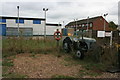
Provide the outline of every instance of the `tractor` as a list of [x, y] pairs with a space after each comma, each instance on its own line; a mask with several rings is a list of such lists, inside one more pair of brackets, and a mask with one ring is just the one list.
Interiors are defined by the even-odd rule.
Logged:
[[83, 37], [83, 34], [82, 37], [77, 36], [75, 37], [68, 36], [63, 39], [63, 48], [66, 53], [70, 53], [70, 52], [74, 51], [76, 56], [81, 59], [85, 58], [84, 57], [84, 53], [88, 51], [90, 48], [91, 50], [91, 45], [96, 43], [96, 40], [93, 38]]

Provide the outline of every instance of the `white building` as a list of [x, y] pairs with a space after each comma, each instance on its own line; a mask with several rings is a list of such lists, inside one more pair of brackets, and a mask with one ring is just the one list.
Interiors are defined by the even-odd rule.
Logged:
[[[19, 20], [19, 34], [26, 35], [34, 35], [32, 36], [44, 35], [44, 29], [45, 23], [45, 19], [41, 18], [30, 18], [20, 17]], [[4, 17], [2, 16], [0, 20], [0, 33], [1, 31], [0, 35], [4, 35], [2, 36], [9, 35], [18, 35], [18, 17]], [[53, 35], [56, 29], [60, 29], [61, 27], [61, 25], [55, 24], [47, 24], [46, 22], [46, 35]]]

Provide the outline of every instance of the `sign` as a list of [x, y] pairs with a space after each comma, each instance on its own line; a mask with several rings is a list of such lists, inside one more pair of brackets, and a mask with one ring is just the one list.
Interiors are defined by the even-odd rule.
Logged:
[[97, 37], [105, 37], [105, 31], [98, 31], [97, 33]]
[[57, 30], [54, 34], [54, 38], [58, 41], [62, 38], [62, 34], [57, 28]]
[[112, 35], [111, 32], [105, 32], [105, 36], [108, 37], [110, 37]]

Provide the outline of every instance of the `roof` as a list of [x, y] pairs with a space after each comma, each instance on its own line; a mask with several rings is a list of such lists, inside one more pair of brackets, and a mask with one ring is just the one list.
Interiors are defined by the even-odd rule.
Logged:
[[61, 26], [61, 24], [58, 24], [46, 23], [47, 26]]
[[[46, 20], [43, 18], [33, 18], [23, 17], [19, 17], [19, 19], [32, 20]], [[6, 16], [0, 16], [0, 18], [5, 19], [18, 19], [18, 17], [14, 17]]]
[[[99, 16], [90, 18], [89, 19], [89, 23], [91, 23], [98, 18], [104, 18], [102, 16]], [[81, 20], [76, 21], [78, 25], [79, 24], [87, 23], [87, 21], [88, 19], [83, 19]], [[75, 21], [69, 23], [65, 26], [70, 26], [75, 24]]]

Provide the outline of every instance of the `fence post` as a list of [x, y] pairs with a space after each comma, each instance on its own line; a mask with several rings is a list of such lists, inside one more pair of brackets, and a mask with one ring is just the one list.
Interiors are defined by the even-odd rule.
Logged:
[[118, 67], [120, 70], [120, 46], [118, 49]]

